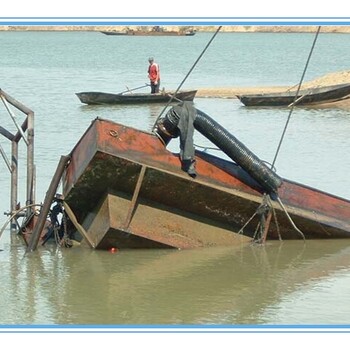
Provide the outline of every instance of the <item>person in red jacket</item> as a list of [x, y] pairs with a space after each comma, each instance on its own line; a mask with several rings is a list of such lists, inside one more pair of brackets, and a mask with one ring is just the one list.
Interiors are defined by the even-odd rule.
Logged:
[[159, 92], [160, 82], [160, 73], [159, 66], [158, 64], [154, 62], [154, 58], [152, 57], [151, 57], [148, 59], [149, 63], [148, 72], [148, 76], [150, 80], [151, 89], [151, 93], [157, 93]]

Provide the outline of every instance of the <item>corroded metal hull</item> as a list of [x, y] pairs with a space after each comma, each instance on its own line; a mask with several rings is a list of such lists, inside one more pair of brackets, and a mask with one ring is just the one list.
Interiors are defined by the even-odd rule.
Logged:
[[[83, 228], [85, 237], [92, 248], [100, 249], [119, 248], [190, 248], [240, 244], [251, 240], [256, 233], [259, 217], [254, 215], [262, 200], [262, 191], [253, 179], [234, 163], [202, 152], [196, 152], [196, 167], [198, 176], [194, 179], [181, 170], [181, 163], [178, 155], [168, 151], [158, 137], [152, 134], [102, 119], [95, 119], [71, 153], [71, 159], [63, 175], [63, 189], [65, 200]], [[304, 234], [306, 239], [317, 238], [339, 238], [350, 237], [350, 201], [289, 181], [284, 180], [278, 191], [279, 196], [293, 221]], [[274, 239], [300, 239], [300, 235], [295, 229], [278, 203], [272, 202], [277, 220], [271, 220], [267, 238]]]

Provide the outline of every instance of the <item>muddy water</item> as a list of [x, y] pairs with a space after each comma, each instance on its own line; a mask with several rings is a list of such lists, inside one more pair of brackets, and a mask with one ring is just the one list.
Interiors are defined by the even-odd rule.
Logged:
[[[350, 241], [345, 240], [278, 242], [269, 242], [264, 246], [244, 245], [234, 248], [220, 248], [189, 251], [123, 251], [113, 254], [80, 247], [65, 249], [50, 245], [26, 256], [22, 240], [6, 231], [0, 239], [0, 289], [0, 324], [21, 325], [87, 324], [140, 325], [188, 325], [345, 324], [349, 324]], [[61, 155], [68, 154], [92, 120], [98, 116], [145, 130], [151, 129], [163, 106], [83, 106], [74, 94], [81, 91], [117, 92], [143, 85], [147, 80], [147, 57], [154, 55], [162, 68], [162, 85], [172, 90], [177, 87], [211, 37], [209, 33], [199, 33], [193, 37], [165, 38], [123, 38], [105, 36], [98, 32], [70, 33], [0, 32], [0, 66], [1, 88], [35, 112], [35, 157], [37, 169], [36, 200], [39, 204], [43, 200]], [[299, 81], [313, 38], [312, 34], [226, 34], [218, 36], [185, 84], [184, 88], [235, 86], [291, 86]], [[350, 199], [349, 177], [350, 161], [347, 152], [349, 148], [350, 118], [347, 110], [334, 108], [313, 109], [301, 108], [295, 110], [276, 164], [278, 175]], [[286, 109], [246, 109], [236, 99], [199, 98], [195, 100], [196, 107], [213, 117], [262, 159], [272, 162], [288, 115]], [[350, 52], [347, 35], [327, 34], [320, 37], [306, 79], [312, 79], [332, 71], [348, 70]], [[0, 204], [1, 214], [9, 208], [9, 174], [4, 162], [0, 161]], [[14, 132], [14, 127], [6, 111], [1, 108], [1, 125]], [[194, 142], [200, 147], [211, 147], [209, 142], [196, 133]], [[23, 205], [25, 186], [24, 181], [20, 186], [19, 198]], [[176, 139], [169, 144], [169, 150], [178, 151], [178, 144]], [[2, 148], [9, 154], [10, 145], [1, 138]], [[22, 144], [20, 165], [25, 164], [25, 151]], [[186, 54], [174, 55], [172, 51], [183, 52], [185, 46]]]

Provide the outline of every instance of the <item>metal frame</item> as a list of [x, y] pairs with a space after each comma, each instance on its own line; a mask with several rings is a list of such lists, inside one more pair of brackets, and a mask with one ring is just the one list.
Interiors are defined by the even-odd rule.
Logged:
[[[8, 168], [11, 175], [11, 186], [10, 213], [6, 214], [11, 215], [16, 212], [18, 200], [18, 181], [19, 183], [18, 172], [19, 167], [18, 160], [19, 141], [23, 140], [27, 148], [27, 160], [26, 189], [26, 207], [25, 216], [29, 217], [34, 208], [32, 206], [35, 202], [35, 176], [34, 153], [34, 112], [0, 89], [0, 98], [16, 127], [17, 133], [13, 134], [0, 125], [0, 134], [10, 141], [12, 145], [11, 156], [11, 161], [7, 158], [5, 152], [0, 145], [0, 152]], [[18, 122], [15, 115], [11, 109], [10, 105], [14, 107], [21, 112], [27, 116], [21, 126]], [[11, 229], [15, 229], [17, 217], [16, 217], [11, 220]]]

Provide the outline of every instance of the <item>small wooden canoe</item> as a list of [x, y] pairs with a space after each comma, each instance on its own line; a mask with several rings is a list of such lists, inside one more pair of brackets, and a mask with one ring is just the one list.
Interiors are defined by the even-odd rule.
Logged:
[[[174, 91], [168, 91], [154, 94], [148, 93], [132, 93], [118, 94], [99, 92], [84, 92], [76, 93], [77, 96], [82, 103], [91, 105], [110, 104], [134, 104], [163, 103], [167, 103], [171, 98], [174, 94]], [[175, 94], [174, 102], [185, 101], [193, 101], [194, 98], [198, 90], [190, 90], [186, 91], [180, 91]]]
[[350, 97], [350, 84], [339, 84], [337, 85], [327, 86], [316, 88], [300, 90], [296, 98], [295, 99], [296, 91], [290, 91], [278, 93], [262, 94], [257, 94], [237, 95], [237, 98], [246, 106], [288, 106], [295, 101], [295, 105], [309, 105], [327, 103], [336, 101]]

